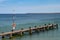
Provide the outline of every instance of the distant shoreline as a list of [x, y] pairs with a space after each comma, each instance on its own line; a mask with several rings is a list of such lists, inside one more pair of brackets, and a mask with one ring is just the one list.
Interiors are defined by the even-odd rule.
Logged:
[[60, 14], [60, 13], [0, 13], [1, 14]]

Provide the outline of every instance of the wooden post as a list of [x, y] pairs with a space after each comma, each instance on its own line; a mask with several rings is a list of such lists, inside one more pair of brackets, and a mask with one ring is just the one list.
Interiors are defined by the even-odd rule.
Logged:
[[51, 29], [54, 29], [54, 26], [53, 23]]
[[46, 30], [48, 31], [49, 30], [49, 26], [46, 26], [45, 29]]
[[22, 31], [21, 31], [17, 33], [18, 36], [22, 36], [23, 35]]
[[51, 23], [47, 24], [50, 25], [50, 24]]
[[49, 27], [50, 30], [54, 29], [54, 25], [52, 24], [53, 25]]
[[21, 36], [25, 33], [22, 31], [23, 29], [22, 27], [20, 32], [18, 32], [19, 37], [20, 36]]
[[24, 35], [23, 34], [21, 30], [20, 32], [20, 36]]
[[[5, 38], [3, 34], [2, 37], [3, 38]], [[4, 33], [3, 31], [2, 34]]]
[[12, 32], [10, 35], [10, 40], [12, 37]]
[[49, 30], [49, 26], [47, 26], [47, 30]]
[[47, 31], [47, 26], [48, 25], [44, 24], [45, 27], [43, 28], [45, 32], [46, 29]]
[[50, 22], [47, 27], [48, 30], [52, 28], [49, 26], [50, 25], [51, 25]]
[[56, 28], [58, 29], [58, 24], [56, 24]]
[[5, 38], [3, 34], [2, 38]]
[[29, 33], [31, 36], [32, 32], [31, 27], [29, 27]]
[[34, 31], [38, 33], [39, 33], [39, 28], [36, 27], [38, 26], [34, 26], [36, 30]]
[[47, 25], [45, 24], [44, 24], [45, 26]]
[[[21, 35], [23, 35], [25, 33], [21, 31]], [[24, 30], [22, 27], [21, 30]]]
[[45, 27], [42, 27], [42, 31], [44, 32], [45, 31]]

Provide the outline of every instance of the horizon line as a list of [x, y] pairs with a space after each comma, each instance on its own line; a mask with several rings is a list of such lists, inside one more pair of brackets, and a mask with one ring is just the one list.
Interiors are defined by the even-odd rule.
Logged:
[[60, 13], [60, 12], [57, 12], [53, 13], [0, 13], [1, 14], [55, 14]]

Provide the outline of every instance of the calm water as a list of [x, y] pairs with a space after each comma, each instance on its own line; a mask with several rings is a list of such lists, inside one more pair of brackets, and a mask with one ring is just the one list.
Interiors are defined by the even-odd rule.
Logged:
[[[17, 23], [16, 28], [16, 30], [21, 30], [19, 29], [24, 28], [25, 29], [31, 27], [29, 26], [34, 27], [36, 25], [37, 26], [46, 24], [51, 23], [55, 23], [59, 24], [59, 29], [57, 30], [58, 29], [54, 30], [53, 30], [46, 32], [48, 31], [45, 32], [35, 33], [32, 35], [28, 35], [28, 34], [21, 37], [16, 37], [12, 39], [1, 39], [0, 37], [0, 40], [60, 40], [60, 14], [56, 14], [58, 13], [54, 14], [14, 14], [15, 20], [16, 25]], [[12, 27], [12, 18], [13, 14], [0, 14], [0, 34], [2, 32], [6, 32], [11, 31]]]

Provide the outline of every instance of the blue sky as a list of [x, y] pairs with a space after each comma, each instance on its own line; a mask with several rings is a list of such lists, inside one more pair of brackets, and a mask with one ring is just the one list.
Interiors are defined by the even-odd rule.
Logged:
[[[53, 13], [60, 12], [60, 0], [0, 0], [0, 13]], [[14, 10], [16, 11], [13, 11]]]

